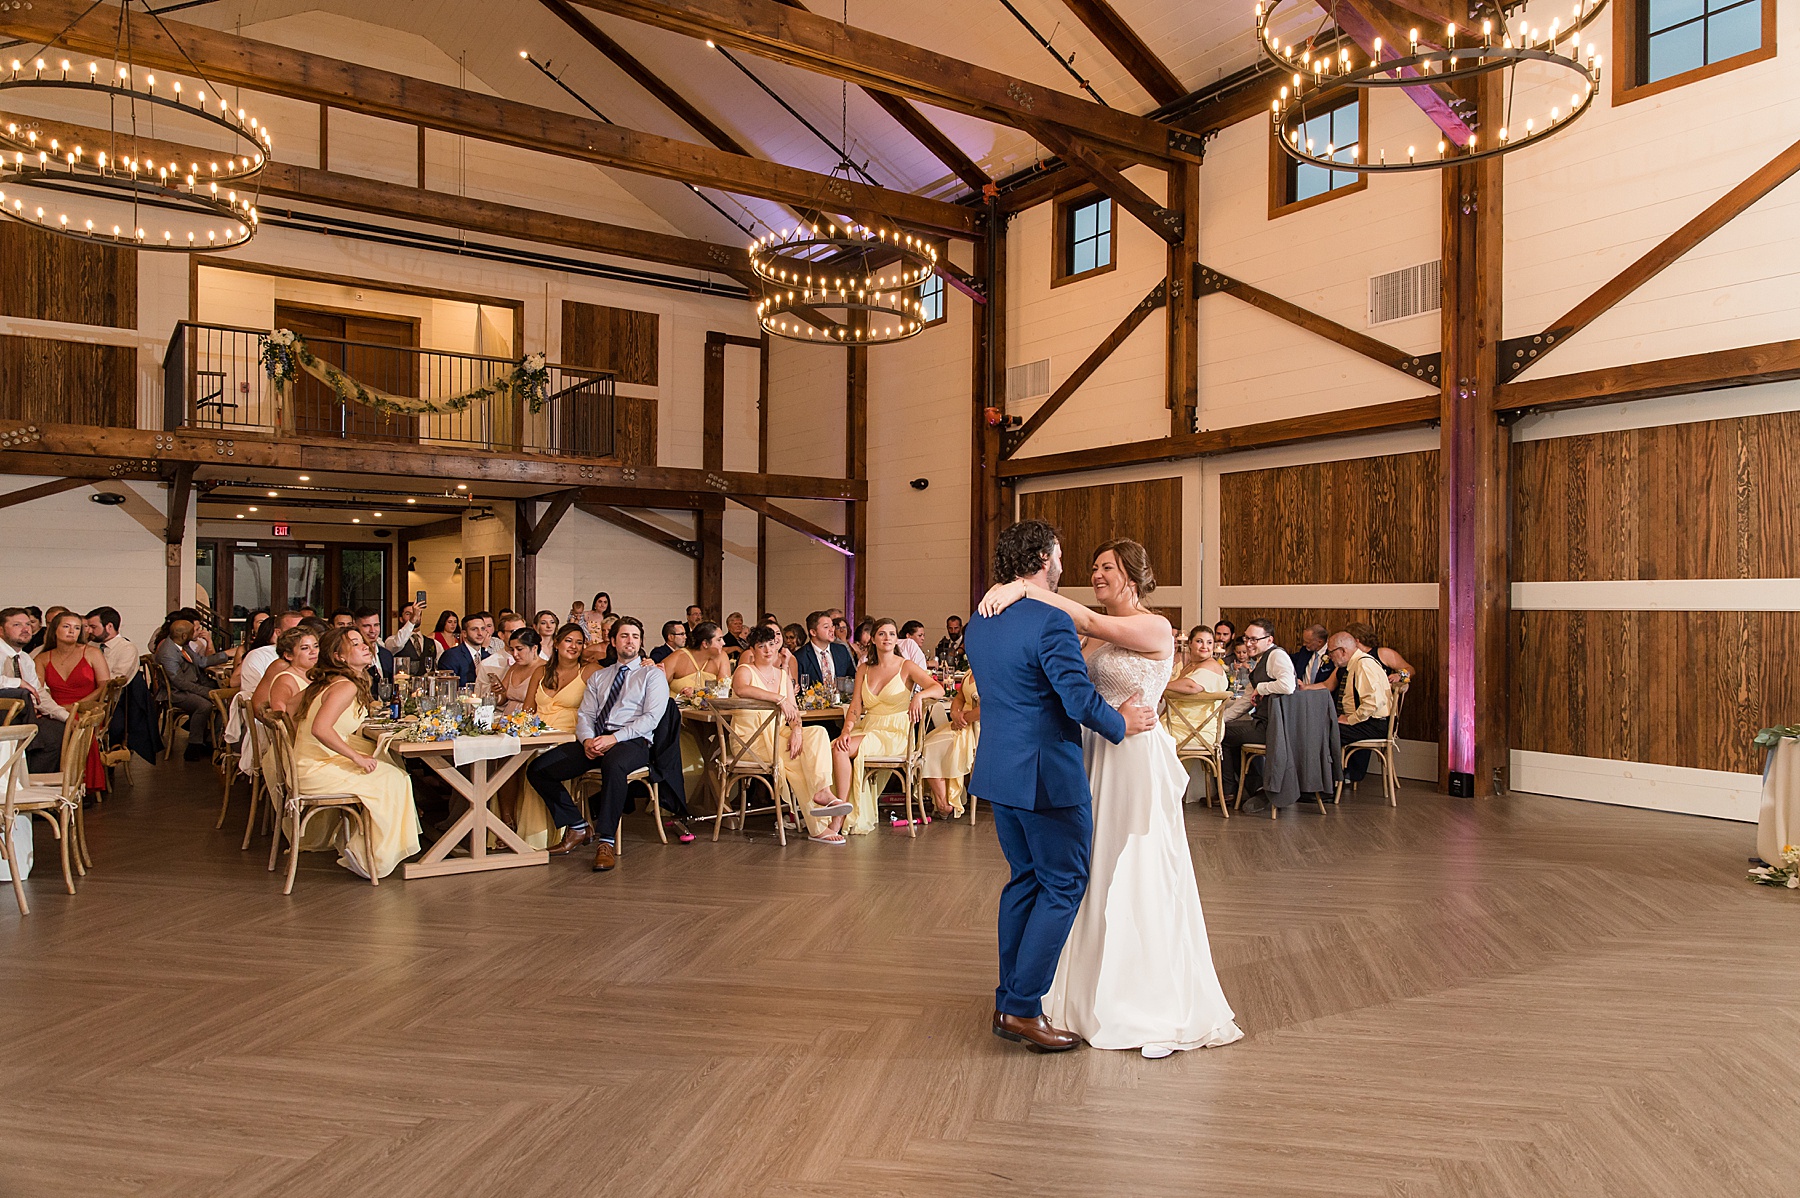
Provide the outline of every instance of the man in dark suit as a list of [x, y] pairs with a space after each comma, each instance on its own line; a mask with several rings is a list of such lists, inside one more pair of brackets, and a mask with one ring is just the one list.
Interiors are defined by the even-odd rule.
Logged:
[[[1020, 601], [993, 617], [975, 617], [967, 625], [964, 642], [972, 670], [981, 679], [983, 734], [970, 777], [969, 792], [987, 801], [1012, 874], [1001, 896], [998, 925], [1000, 977], [992, 1026], [995, 1035], [1044, 1053], [1075, 1048], [1080, 1037], [1048, 1024], [1041, 1007], [1087, 886], [1093, 805], [1083, 762], [1081, 727], [1089, 727], [1115, 744], [1155, 725], [1155, 712], [1136, 696], [1117, 711], [1104, 702], [1089, 679], [1072, 619], [1062, 611], [1037, 601]], [[1023, 521], [1002, 532], [995, 549], [995, 582], [1023, 579], [1054, 590], [1061, 575], [1061, 550], [1052, 527], [1041, 521]]]
[[806, 617], [809, 641], [796, 652], [800, 689], [822, 681], [833, 684], [837, 679], [853, 679], [858, 666], [849, 646], [834, 639], [833, 619], [829, 611], [813, 611]]
[[1295, 672], [1297, 689], [1329, 689], [1334, 688], [1336, 667], [1327, 651], [1328, 630], [1322, 625], [1316, 624], [1305, 629], [1301, 635], [1301, 649], [1291, 656]]
[[490, 613], [483, 611], [465, 615], [460, 623], [461, 641], [439, 656], [438, 669], [454, 672], [462, 685], [474, 685], [478, 664], [490, 655], [489, 641], [493, 630], [493, 623]]
[[379, 684], [384, 681], [391, 683], [395, 680], [396, 666], [394, 654], [384, 644], [381, 614], [378, 609], [364, 608], [355, 613], [357, 627], [375, 655], [375, 659], [368, 668], [371, 681], [379, 690]]

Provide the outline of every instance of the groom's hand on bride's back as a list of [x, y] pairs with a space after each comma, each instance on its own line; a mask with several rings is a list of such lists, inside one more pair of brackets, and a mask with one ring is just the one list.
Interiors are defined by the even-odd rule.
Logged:
[[1128, 736], [1147, 731], [1156, 725], [1156, 716], [1153, 708], [1145, 704], [1141, 692], [1136, 692], [1117, 708], [1125, 723]]

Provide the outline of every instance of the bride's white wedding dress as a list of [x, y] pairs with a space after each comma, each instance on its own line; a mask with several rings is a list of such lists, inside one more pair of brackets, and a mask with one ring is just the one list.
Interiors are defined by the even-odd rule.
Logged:
[[[1080, 1035], [1098, 1049], [1153, 1049], [1148, 1055], [1227, 1044], [1243, 1037], [1215, 973], [1183, 821], [1182, 798], [1189, 780], [1176, 755], [1174, 738], [1159, 724], [1116, 745], [1084, 728], [1085, 765], [1093, 798], [1094, 831], [1089, 886], [1063, 951], [1043, 1009], [1050, 1023]], [[1089, 652], [1090, 677], [1103, 699], [1116, 706], [1137, 691], [1153, 704], [1168, 683], [1172, 661], [1157, 661], [1103, 642]]]

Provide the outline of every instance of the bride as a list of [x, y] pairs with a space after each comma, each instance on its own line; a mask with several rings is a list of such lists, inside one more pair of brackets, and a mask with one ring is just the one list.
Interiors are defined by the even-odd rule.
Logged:
[[[1136, 1049], [1152, 1060], [1190, 1049], [1225, 1045], [1243, 1037], [1215, 973], [1183, 821], [1182, 798], [1188, 781], [1168, 732], [1159, 724], [1116, 745], [1083, 730], [1085, 763], [1093, 799], [1094, 825], [1090, 881], [1043, 1006], [1049, 1022], [1075, 1032], [1099, 1049]], [[1156, 696], [1165, 690], [1173, 661], [1173, 635], [1169, 621], [1142, 606], [1155, 584], [1145, 549], [1135, 541], [1119, 538], [1101, 545], [1093, 558], [1092, 587], [1104, 614], [1021, 580], [991, 588], [981, 605], [982, 615], [992, 615], [1024, 597], [1066, 610], [1082, 635], [1092, 681], [1106, 702], [1118, 703], [1135, 691]]]

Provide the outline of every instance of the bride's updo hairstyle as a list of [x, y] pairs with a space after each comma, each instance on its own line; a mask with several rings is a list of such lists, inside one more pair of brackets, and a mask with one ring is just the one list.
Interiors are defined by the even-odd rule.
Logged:
[[1126, 576], [1136, 587], [1140, 599], [1149, 596], [1156, 588], [1156, 582], [1147, 552], [1141, 544], [1127, 537], [1106, 541], [1095, 550], [1092, 560], [1097, 562], [1100, 555], [1110, 551]]

